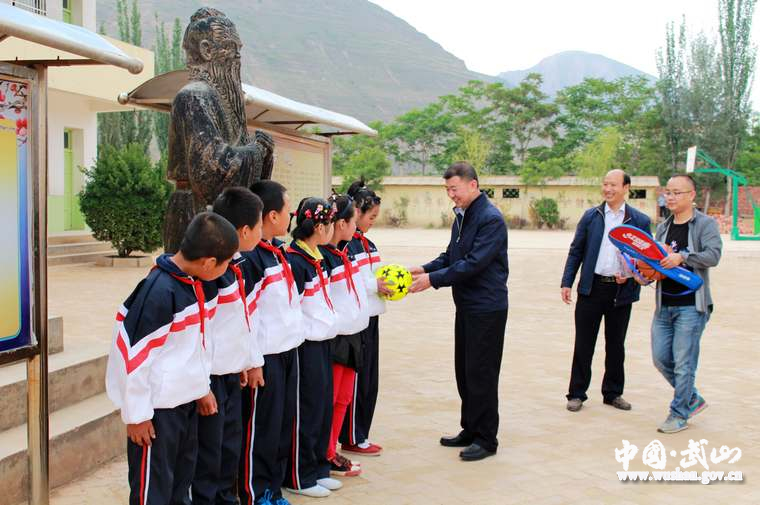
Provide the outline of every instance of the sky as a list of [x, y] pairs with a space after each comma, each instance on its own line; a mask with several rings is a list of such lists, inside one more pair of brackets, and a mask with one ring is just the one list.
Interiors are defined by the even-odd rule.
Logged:
[[[678, 26], [685, 15], [689, 34], [702, 31], [717, 40], [718, 0], [573, 0], [369, 0], [404, 20], [465, 62], [470, 70], [491, 75], [506, 71], [529, 68], [544, 58], [562, 51], [577, 50], [601, 54], [657, 76], [656, 52], [664, 43], [666, 24], [672, 21]], [[760, 102], [760, 71], [753, 87], [754, 103]], [[760, 18], [755, 16], [753, 39], [756, 45], [760, 40]]]

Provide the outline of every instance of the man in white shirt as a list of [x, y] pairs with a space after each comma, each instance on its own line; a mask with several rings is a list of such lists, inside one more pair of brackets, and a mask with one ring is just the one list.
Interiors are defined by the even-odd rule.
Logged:
[[578, 285], [578, 300], [575, 310], [575, 342], [571, 376], [567, 397], [567, 409], [574, 412], [580, 410], [587, 397], [586, 392], [591, 382], [591, 366], [598, 332], [603, 318], [605, 323], [605, 372], [601, 390], [604, 403], [622, 410], [630, 410], [631, 406], [622, 396], [624, 385], [624, 342], [633, 302], [639, 300], [640, 286], [632, 279], [624, 276], [620, 256], [608, 237], [609, 231], [615, 227], [625, 223], [650, 232], [651, 218], [624, 203], [630, 188], [630, 177], [621, 170], [612, 170], [603, 179], [602, 192], [605, 202], [586, 211], [579, 222], [567, 258], [561, 284], [561, 298], [567, 305], [572, 303], [572, 286], [579, 268], [581, 273]]

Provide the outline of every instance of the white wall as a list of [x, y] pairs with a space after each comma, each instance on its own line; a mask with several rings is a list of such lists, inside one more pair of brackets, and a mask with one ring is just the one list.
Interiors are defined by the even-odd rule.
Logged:
[[73, 146], [75, 150], [74, 157], [75, 170], [78, 165], [91, 166], [95, 161], [97, 154], [97, 120], [96, 115], [91, 109], [89, 100], [81, 96], [49, 89], [48, 118], [48, 191], [50, 195], [63, 195], [64, 189], [63, 135], [65, 127], [82, 130], [81, 145], [80, 152], [76, 134]]

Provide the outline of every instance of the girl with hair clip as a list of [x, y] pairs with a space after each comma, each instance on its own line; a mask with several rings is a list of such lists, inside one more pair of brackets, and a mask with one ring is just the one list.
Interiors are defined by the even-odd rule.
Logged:
[[380, 211], [381, 200], [374, 191], [367, 187], [362, 179], [352, 183], [348, 190], [348, 194], [354, 201], [357, 229], [347, 245], [347, 250], [354, 255], [367, 295], [367, 312], [370, 317], [368, 326], [361, 334], [361, 365], [358, 369], [354, 387], [353, 397], [346, 416], [340, 438], [342, 451], [369, 456], [379, 456], [382, 452], [382, 447], [369, 441], [369, 433], [377, 401], [379, 382], [379, 315], [385, 312], [385, 302], [381, 295], [392, 294], [384, 282], [375, 277], [375, 270], [379, 268], [381, 259], [375, 244], [364, 235], [372, 227]]
[[301, 201], [295, 214], [296, 226], [291, 233], [293, 239], [287, 251], [287, 256], [301, 301], [305, 340], [298, 349], [299, 370], [297, 388], [297, 408], [292, 430], [292, 442], [285, 479], [286, 488], [295, 493], [311, 497], [325, 497], [343, 485], [330, 477], [330, 464], [326, 457], [332, 420], [332, 376], [330, 340], [335, 337], [336, 319], [334, 306], [329, 293], [329, 281], [319, 247], [328, 243], [333, 233], [333, 221], [336, 211], [332, 205], [320, 198], [307, 198]]
[[334, 195], [329, 199], [336, 210], [333, 236], [328, 244], [320, 248], [325, 259], [325, 264], [330, 274], [331, 295], [336, 312], [336, 329], [337, 337], [332, 341], [333, 399], [332, 410], [333, 414], [332, 429], [326, 458], [331, 462], [332, 472], [338, 475], [355, 476], [361, 473], [360, 466], [336, 452], [336, 445], [348, 406], [353, 398], [356, 369], [361, 366], [363, 357], [361, 332], [365, 330], [369, 323], [369, 307], [366, 287], [360, 273], [357, 262], [347, 246], [356, 231], [356, 216], [353, 199], [344, 195]]

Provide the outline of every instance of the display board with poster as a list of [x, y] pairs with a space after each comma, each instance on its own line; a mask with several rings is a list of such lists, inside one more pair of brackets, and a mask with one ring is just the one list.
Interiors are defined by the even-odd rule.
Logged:
[[275, 158], [272, 179], [282, 184], [287, 188], [293, 211], [302, 198], [313, 196], [326, 198], [330, 195], [331, 165], [329, 140], [316, 139], [311, 137], [303, 137], [281, 132], [268, 130], [275, 140]]
[[32, 334], [32, 296], [31, 269], [32, 261], [30, 221], [31, 183], [28, 135], [30, 125], [29, 110], [30, 83], [0, 74], [0, 227], [3, 231], [3, 237], [0, 241], [0, 354], [31, 346], [35, 343]]

